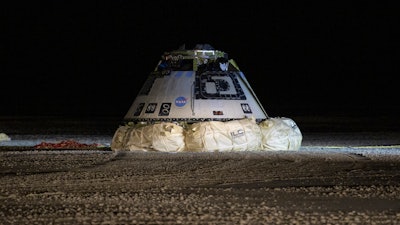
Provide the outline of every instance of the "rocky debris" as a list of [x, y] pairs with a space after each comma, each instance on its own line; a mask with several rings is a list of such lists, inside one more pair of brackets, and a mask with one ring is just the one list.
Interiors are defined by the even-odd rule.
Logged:
[[95, 143], [91, 144], [80, 143], [76, 141], [72, 140], [66, 140], [57, 143], [41, 142], [41, 143], [34, 146], [34, 149], [90, 149], [99, 147], [101, 146]]

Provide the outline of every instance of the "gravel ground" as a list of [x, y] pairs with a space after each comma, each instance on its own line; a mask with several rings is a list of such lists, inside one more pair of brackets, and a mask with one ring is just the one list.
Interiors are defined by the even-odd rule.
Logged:
[[[352, 129], [341, 132], [334, 129], [318, 131], [315, 124], [304, 124], [302, 148], [298, 151], [260, 151], [213, 153], [173, 153], [112, 151], [108, 149], [82, 150], [21, 150], [21, 146], [27, 146], [44, 141], [72, 139], [88, 143], [98, 142], [107, 145], [111, 141], [114, 123], [107, 122], [107, 126], [101, 127], [95, 122], [57, 122], [67, 129], [47, 125], [56, 123], [48, 120], [45, 125], [39, 125], [28, 120], [11, 122], [4, 119], [0, 128], [12, 138], [12, 142], [1, 142], [0, 151], [0, 224], [400, 224], [400, 160], [399, 133], [394, 129], [383, 129], [360, 131]], [[29, 125], [27, 129], [21, 129], [20, 124]]]

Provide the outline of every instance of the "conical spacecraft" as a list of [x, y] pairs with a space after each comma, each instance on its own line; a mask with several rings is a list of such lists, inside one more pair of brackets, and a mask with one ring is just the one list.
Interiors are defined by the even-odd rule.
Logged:
[[254, 118], [258, 121], [265, 120], [268, 116], [262, 105], [257, 98], [243, 72], [242, 73], [234, 60], [228, 58], [228, 54], [222, 51], [216, 50], [208, 44], [197, 44], [193, 50], [180, 49], [164, 53], [154, 71], [149, 74], [145, 82], [133, 103], [124, 117], [124, 121], [152, 123], [158, 121], [183, 121], [189, 123], [201, 121], [224, 121], [241, 119], [246, 118]]
[[221, 151], [276, 150], [298, 150], [301, 144], [302, 136], [300, 131], [294, 121], [288, 118], [270, 118], [255, 94], [245, 76], [233, 59], [229, 58], [227, 53], [215, 49], [207, 44], [199, 44], [189, 51], [183, 47], [176, 50], [163, 53], [155, 69], [149, 74], [125, 116], [123, 125], [118, 128], [113, 137], [111, 145], [111, 150], [135, 150], [173, 152], [190, 151], [188, 152]]

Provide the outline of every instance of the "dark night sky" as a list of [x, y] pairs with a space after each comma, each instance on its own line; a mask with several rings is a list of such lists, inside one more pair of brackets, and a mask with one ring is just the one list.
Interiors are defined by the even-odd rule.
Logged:
[[0, 50], [2, 55], [0, 90], [1, 97], [0, 116], [20, 115], [93, 116], [124, 116], [148, 74], [154, 69], [163, 52], [175, 49], [184, 43], [189, 49], [198, 43], [207, 43], [219, 50], [227, 52], [238, 64], [270, 116], [278, 116], [340, 114], [362, 115], [395, 114], [400, 112], [397, 76], [399, 75], [400, 44], [399, 33], [399, 8], [381, 1], [372, 2], [332, 1], [299, 2], [273, 1], [269, 2], [248, 0], [238, 3], [231, 1], [190, 0], [154, 1], [114, 1], [19, 1], [12, 3], [1, 3], [2, 30]]

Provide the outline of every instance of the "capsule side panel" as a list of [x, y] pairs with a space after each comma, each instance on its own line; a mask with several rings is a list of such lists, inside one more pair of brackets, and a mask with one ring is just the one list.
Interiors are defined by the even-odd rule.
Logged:
[[215, 120], [224, 120], [239, 119], [247, 117], [253, 117], [259, 120], [265, 119], [267, 116], [258, 102], [247, 81], [242, 72], [205, 71], [201, 73], [193, 71], [171, 71], [170, 75], [160, 76], [149, 76], [144, 86], [129, 109], [124, 119], [134, 121], [192, 121]]

